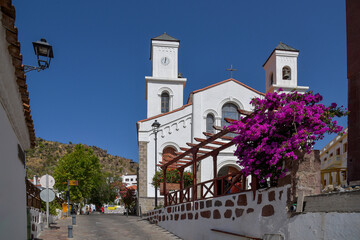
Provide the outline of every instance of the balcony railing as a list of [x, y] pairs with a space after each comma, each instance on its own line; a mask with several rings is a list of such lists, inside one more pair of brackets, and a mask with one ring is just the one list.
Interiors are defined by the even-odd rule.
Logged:
[[218, 197], [230, 194], [242, 192], [247, 191], [252, 189], [247, 189], [246, 184], [246, 177], [240, 172], [235, 173], [213, 179], [203, 182], [199, 183], [194, 186], [190, 186], [186, 188], [178, 190], [179, 191], [168, 192], [165, 197], [167, 198], [167, 205], [174, 205], [189, 202], [196, 200], [201, 200], [211, 198]]

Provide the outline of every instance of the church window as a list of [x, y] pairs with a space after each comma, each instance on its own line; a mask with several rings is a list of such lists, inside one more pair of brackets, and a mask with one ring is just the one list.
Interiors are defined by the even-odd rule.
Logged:
[[176, 153], [175, 155], [176, 150], [175, 148], [168, 146], [169, 147], [165, 147], [163, 150], [162, 157], [162, 161], [167, 162], [165, 161], [170, 161], [168, 160], [176, 155]]
[[206, 118], [206, 132], [211, 133], [215, 133], [214, 129], [213, 127], [215, 122], [214, 117], [212, 114], [208, 114]]
[[167, 92], [163, 92], [161, 95], [161, 113], [164, 113], [169, 112], [169, 106], [170, 98], [168, 93]]
[[291, 80], [291, 71], [290, 67], [286, 66], [282, 69], [283, 80]]
[[[232, 103], [226, 103], [222, 108], [222, 127], [224, 127], [229, 125], [230, 124], [226, 122], [225, 119], [226, 118], [237, 120], [239, 119], [239, 114], [237, 110], [238, 109], [236, 105]], [[234, 138], [235, 134], [231, 133], [230, 133], [226, 135]]]

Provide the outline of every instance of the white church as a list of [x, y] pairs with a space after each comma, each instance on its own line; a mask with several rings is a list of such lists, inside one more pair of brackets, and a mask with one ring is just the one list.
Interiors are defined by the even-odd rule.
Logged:
[[[137, 122], [137, 132], [139, 152], [139, 203], [143, 212], [154, 209], [155, 188], [151, 184], [155, 171], [155, 135], [152, 125], [156, 121], [161, 124], [157, 133], [156, 154], [158, 163], [162, 160], [162, 156], [167, 153], [181, 152], [180, 147], [185, 147], [187, 143], [196, 143], [194, 137], [204, 138], [203, 132], [216, 133], [212, 125], [221, 126], [227, 125], [223, 118], [239, 119], [238, 109], [251, 111], [250, 100], [255, 97], [262, 97], [266, 95], [232, 78], [228, 79], [192, 92], [188, 97], [185, 105], [183, 93], [187, 79], [182, 77], [178, 70], [178, 53], [180, 41], [165, 33], [157, 37], [151, 39], [151, 46], [152, 76], [145, 76], [147, 108], [147, 118]], [[285, 92], [295, 89], [299, 92], [305, 92], [309, 87], [297, 86], [297, 59], [299, 51], [281, 42], [273, 51], [264, 64], [266, 92], [276, 91], [281, 87]], [[240, 166], [236, 163], [237, 159], [233, 154], [236, 147], [231, 147], [219, 153], [218, 158], [218, 177], [240, 170]], [[202, 182], [213, 178], [212, 158], [202, 160], [198, 170], [198, 182]], [[163, 197], [158, 200], [160, 205]], [[158, 189], [158, 196], [161, 196]]]

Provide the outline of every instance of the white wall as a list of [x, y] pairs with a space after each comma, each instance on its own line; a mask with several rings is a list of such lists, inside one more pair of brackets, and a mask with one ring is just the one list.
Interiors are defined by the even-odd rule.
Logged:
[[[212, 113], [215, 118], [215, 125], [221, 126], [222, 110], [223, 105], [227, 103], [233, 103], [241, 109], [251, 111], [252, 107], [250, 104], [251, 99], [255, 97], [259, 97], [263, 96], [233, 81], [229, 81], [216, 86], [215, 86], [194, 94], [193, 97], [193, 119], [194, 119], [192, 128], [193, 134], [192, 143], [199, 143], [194, 140], [194, 137], [205, 138], [202, 132], [206, 132], [206, 117], [208, 113]], [[221, 166], [224, 162], [238, 166], [236, 163], [237, 159], [234, 155], [235, 145], [221, 152], [218, 156], [218, 172]], [[208, 180], [213, 178], [213, 161], [211, 157], [201, 161], [201, 182]]]
[[360, 239], [360, 213], [347, 213], [331, 212], [329, 213], [308, 213], [299, 215], [288, 220], [286, 227], [280, 230], [284, 232], [285, 239], [307, 240], [311, 239], [338, 240], [356, 240]]
[[146, 85], [147, 112], [147, 118], [160, 114], [161, 114], [161, 94], [165, 91], [169, 93], [170, 99], [169, 111], [179, 108], [183, 105], [183, 92], [184, 86], [186, 82], [186, 78], [173, 78], [145, 77]]
[[[215, 229], [235, 233], [252, 237], [262, 238], [264, 234], [275, 233], [279, 233], [278, 229], [284, 225], [287, 221], [286, 202], [287, 200], [286, 193], [288, 186], [275, 188], [257, 191], [256, 197], [253, 200], [253, 193], [249, 192], [234, 194], [216, 198], [205, 200], [203, 209], [195, 209], [187, 210], [185, 204], [185, 210], [168, 212], [166, 208], [162, 210], [161, 215], [165, 215], [166, 220], [168, 216], [170, 220], [160, 221], [157, 224], [184, 239], [207, 239], [211, 240], [224, 239], [239, 239], [241, 238], [212, 231], [210, 229]], [[274, 210], [273, 216], [262, 216], [262, 209], [268, 205], [272, 205]], [[246, 194], [247, 203], [244, 205], [238, 205], [238, 196]], [[186, 214], [186, 219], [171, 220], [170, 215], [180, 214]], [[270, 201], [267, 194], [271, 191], [275, 191], [275, 199]], [[201, 217], [201, 212], [211, 211], [210, 218]], [[220, 219], [214, 219], [214, 210], [220, 211]], [[232, 210], [232, 215], [228, 218], [224, 217], [227, 210]], [[236, 209], [243, 209], [241, 217], [236, 215]], [[227, 206], [224, 204], [228, 201], [234, 202], [234, 206]], [[188, 213], [193, 213], [193, 219], [188, 219]], [[211, 201], [211, 207], [206, 206], [206, 201]], [[222, 202], [221, 206], [215, 206], [216, 201]], [[259, 194], [262, 195], [260, 203], [258, 204]], [[197, 212], [198, 214], [198, 219], [194, 219]]]
[[0, 173], [0, 187], [3, 191], [0, 197], [0, 214], [3, 218], [0, 222], [0, 239], [26, 239], [27, 224], [26, 209], [26, 197], [25, 174], [25, 169], [23, 164], [18, 157], [18, 146], [19, 142], [13, 130], [2, 105], [0, 105], [0, 160], [1, 164]]
[[[165, 147], [170, 146], [175, 147], [179, 152], [181, 147], [185, 147], [187, 142], [191, 142], [191, 126], [192, 122], [191, 109], [191, 105], [179, 111], [156, 118], [157, 121], [161, 124], [159, 131], [157, 135], [157, 159], [158, 165], [162, 158], [162, 152]], [[148, 142], [147, 153], [147, 197], [155, 197], [155, 188], [151, 185], [152, 179], [155, 173], [155, 136], [151, 126], [155, 120], [155, 118], [147, 121], [139, 123], [139, 127], [138, 140], [141, 141]], [[158, 189], [158, 196], [160, 196], [160, 193]]]
[[3, 218], [0, 222], [0, 239], [26, 239], [27, 230], [26, 203], [25, 169], [23, 164], [18, 157], [18, 143], [24, 150], [30, 148], [30, 140], [27, 126], [25, 120], [22, 102], [15, 76], [15, 70], [13, 66], [11, 58], [8, 51], [8, 44], [5, 38], [5, 30], [0, 24], [0, 104], [0, 161], [1, 165], [0, 172], [0, 187], [3, 191], [0, 197], [0, 214]]

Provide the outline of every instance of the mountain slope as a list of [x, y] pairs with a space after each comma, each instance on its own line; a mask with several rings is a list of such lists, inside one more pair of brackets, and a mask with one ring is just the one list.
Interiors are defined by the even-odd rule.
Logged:
[[[70, 142], [67, 144], [45, 140], [40, 138], [36, 138], [36, 147], [27, 151], [26, 156], [26, 164], [28, 168], [27, 172], [29, 179], [34, 175], [41, 176], [47, 173], [52, 174], [58, 160], [65, 155], [73, 151], [75, 145]], [[137, 162], [134, 165], [132, 169], [130, 163], [132, 160], [121, 157], [108, 154], [107, 151], [95, 146], [88, 146], [84, 144], [85, 148], [92, 148], [95, 155], [99, 158], [101, 166], [104, 172], [108, 173], [110, 176], [119, 177], [125, 174], [135, 174], [136, 172]]]

